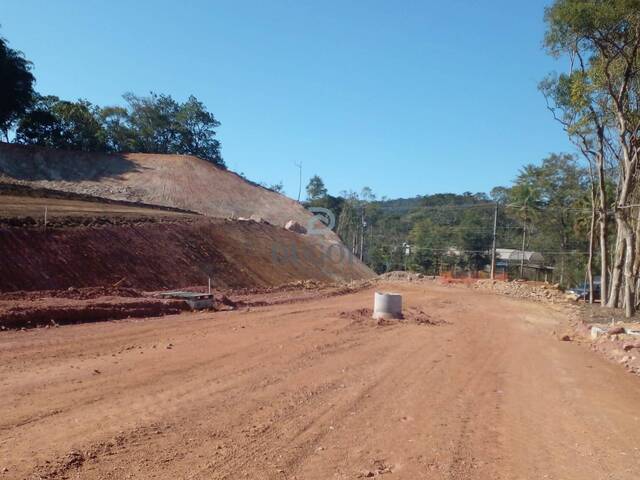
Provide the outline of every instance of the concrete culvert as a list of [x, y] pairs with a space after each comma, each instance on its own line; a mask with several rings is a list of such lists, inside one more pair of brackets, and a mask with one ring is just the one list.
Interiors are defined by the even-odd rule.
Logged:
[[374, 304], [373, 319], [402, 319], [402, 298], [401, 294], [380, 292], [375, 292], [374, 299]]

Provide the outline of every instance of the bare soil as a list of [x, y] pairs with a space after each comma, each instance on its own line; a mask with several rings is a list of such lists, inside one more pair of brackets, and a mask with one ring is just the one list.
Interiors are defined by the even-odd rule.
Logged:
[[[122, 286], [71, 288], [64, 290], [20, 291], [0, 293], [0, 330], [51, 327], [57, 327], [61, 325], [104, 321], [135, 317], [142, 318], [177, 314], [190, 309], [184, 300], [166, 299], [157, 292], [146, 292]], [[240, 309], [306, 301], [315, 298], [327, 298], [357, 291], [372, 285], [371, 281], [365, 280], [346, 284], [326, 284], [315, 281], [300, 281], [275, 287], [232, 290], [212, 290], [215, 305], [209, 310], [218, 311]], [[187, 291], [206, 292], [208, 286], [193, 286], [182, 289]]]
[[[373, 273], [340, 244], [329, 247], [326, 240], [309, 235], [299, 235], [276, 226], [263, 223], [191, 216], [172, 212], [164, 212], [158, 216], [150, 215], [143, 217], [114, 215], [111, 205], [105, 205], [104, 216], [84, 216], [81, 220], [67, 216], [54, 217], [47, 228], [26, 228], [21, 219], [16, 225], [0, 224], [0, 293], [21, 290], [41, 290], [107, 286], [123, 282], [128, 286], [146, 290], [155, 290], [205, 284], [210, 277], [214, 288], [249, 288], [274, 286], [303, 279], [311, 279], [322, 282], [350, 281], [373, 277]], [[93, 210], [101, 204], [90, 203]]]
[[[291, 219], [305, 226], [312, 217], [298, 202], [250, 182], [230, 171], [219, 168], [211, 163], [192, 156], [151, 154], [107, 154], [57, 150], [39, 147], [0, 143], [0, 182], [74, 193], [78, 194], [182, 209], [218, 218], [260, 216], [274, 225], [282, 227]], [[327, 229], [327, 237], [335, 242], [339, 238]]]
[[331, 296], [306, 294], [291, 304], [282, 299], [281, 303], [226, 312], [185, 313], [161, 318], [64, 326], [56, 329], [0, 332], [0, 387], [3, 403], [0, 418], [0, 478], [167, 479], [349, 479], [379, 477], [405, 479], [636, 479], [640, 466], [640, 383], [637, 378], [576, 342], [561, 342], [552, 333], [568, 325], [567, 310], [558, 305], [528, 302], [470, 288], [441, 286], [433, 282], [393, 283], [392, 290], [403, 293], [405, 308], [416, 318], [426, 315], [432, 322], [404, 321], [381, 325], [368, 320], [373, 288]]

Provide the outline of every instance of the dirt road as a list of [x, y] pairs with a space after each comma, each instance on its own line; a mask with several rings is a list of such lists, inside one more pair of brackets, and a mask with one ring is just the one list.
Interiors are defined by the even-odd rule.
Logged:
[[0, 478], [316, 479], [347, 479], [374, 477], [410, 479], [637, 479], [640, 471], [640, 380], [576, 343], [559, 341], [549, 333], [563, 320], [563, 312], [541, 304], [527, 303], [465, 288], [422, 284], [392, 285], [403, 293], [408, 308], [425, 310], [433, 322], [379, 326], [357, 312], [371, 303], [372, 290], [341, 296], [234, 312], [186, 314], [155, 319], [131, 320], [17, 332], [0, 332]]

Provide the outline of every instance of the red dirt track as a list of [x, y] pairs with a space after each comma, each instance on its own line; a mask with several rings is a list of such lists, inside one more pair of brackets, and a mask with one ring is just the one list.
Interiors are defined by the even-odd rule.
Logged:
[[637, 479], [640, 471], [640, 384], [637, 378], [575, 342], [560, 342], [550, 333], [566, 324], [566, 313], [559, 307], [521, 301], [471, 289], [426, 283], [395, 283], [385, 288], [403, 293], [407, 312], [424, 312], [397, 324], [379, 325], [365, 316], [373, 298], [373, 289], [328, 298], [308, 296], [305, 300], [231, 312], [185, 313], [168, 317], [66, 326], [54, 329], [0, 332], [0, 388], [3, 400], [0, 418], [0, 478], [165, 479], [350, 479], [376, 477], [392, 479]]

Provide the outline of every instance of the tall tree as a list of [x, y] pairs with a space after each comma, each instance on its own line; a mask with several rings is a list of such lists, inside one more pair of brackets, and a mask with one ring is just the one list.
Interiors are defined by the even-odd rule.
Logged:
[[[224, 167], [220, 144], [216, 137], [216, 128], [221, 125], [216, 119], [196, 97], [190, 96], [185, 103], [176, 102], [170, 95], [156, 94], [152, 92], [149, 96], [143, 97], [128, 93], [123, 96], [128, 105], [125, 116], [120, 112], [112, 112], [111, 115], [118, 113], [118, 131], [121, 135], [120, 125], [127, 125], [129, 132], [123, 137], [113, 136], [109, 139], [123, 138], [128, 142], [124, 145], [115, 144], [116, 149], [122, 151], [136, 151], [148, 153], [172, 153], [194, 155]], [[132, 140], [132, 145], [127, 144]]]
[[578, 210], [588, 188], [589, 179], [586, 171], [578, 165], [574, 156], [566, 154], [552, 154], [539, 165], [527, 165], [523, 167], [508, 195], [510, 211], [523, 223], [523, 235], [522, 250], [526, 249], [526, 235], [530, 233], [530, 225], [535, 224], [538, 232], [544, 240], [544, 244], [538, 243], [544, 249], [559, 252], [559, 261], [560, 283], [566, 284], [567, 261], [568, 251], [576, 247], [574, 231], [577, 220]]
[[220, 122], [218, 122], [212, 113], [208, 112], [204, 104], [195, 97], [191, 95], [186, 102], [180, 105], [177, 118], [181, 133], [180, 144], [178, 148], [179, 153], [194, 155], [220, 165], [224, 164], [221, 154], [220, 147], [220, 143], [216, 138], [216, 128], [220, 126]]
[[5, 39], [0, 37], [0, 128], [7, 142], [9, 139], [9, 130], [19, 117], [26, 111], [33, 101], [34, 92], [33, 87], [35, 79], [31, 71], [32, 63], [25, 59], [22, 53], [9, 47]]
[[322, 179], [317, 175], [313, 175], [309, 181], [306, 188], [307, 196], [308, 200], [311, 201], [317, 200], [323, 198], [327, 196], [327, 189]]
[[143, 97], [128, 93], [122, 95], [128, 105], [129, 113], [128, 117], [131, 130], [135, 139], [135, 151], [150, 153], [177, 153], [181, 143], [181, 129], [177, 118], [180, 108], [179, 104], [170, 95], [156, 94], [152, 92], [149, 96]]
[[[606, 141], [617, 161], [618, 186], [614, 210], [616, 225], [616, 244], [608, 305], [612, 307], [618, 306], [621, 299], [627, 316], [632, 315], [636, 304], [636, 277], [638, 266], [636, 259], [637, 219], [638, 213], [633, 202], [638, 193], [638, 177], [637, 173], [640, 151], [640, 78], [640, 0], [556, 0], [546, 11], [545, 17], [548, 27], [545, 38], [545, 43], [552, 54], [569, 58], [573, 64], [577, 61], [581, 66], [580, 70], [588, 73], [592, 87], [604, 97], [604, 103], [613, 120], [613, 134]], [[603, 125], [607, 118], [601, 117]]]

